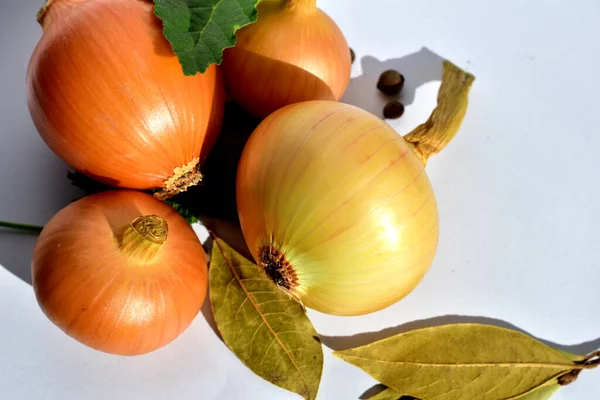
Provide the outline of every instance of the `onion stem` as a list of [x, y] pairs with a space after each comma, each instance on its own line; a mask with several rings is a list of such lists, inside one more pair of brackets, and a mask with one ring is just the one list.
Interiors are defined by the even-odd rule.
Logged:
[[312, 11], [316, 10], [316, 0], [287, 0], [287, 5], [291, 8], [295, 8], [304, 11]]
[[403, 138], [412, 146], [414, 152], [425, 165], [430, 156], [437, 154], [452, 140], [458, 131], [465, 116], [468, 104], [468, 95], [475, 78], [472, 74], [462, 70], [447, 60], [443, 64], [443, 71], [442, 82], [438, 94], [437, 105], [428, 120]]
[[155, 256], [167, 240], [168, 232], [168, 223], [162, 218], [155, 215], [149, 215], [136, 218], [133, 222], [129, 224], [121, 234], [116, 237], [121, 251], [133, 259], [143, 264], [151, 262]]
[[54, 0], [46, 0], [45, 4], [42, 7], [38, 12], [37, 15], [37, 22], [41, 25], [43, 26], [43, 21], [46, 13], [50, 6], [53, 1]]
[[0, 227], [10, 228], [10, 229], [26, 231], [26, 232], [39, 233], [43, 230], [43, 226], [31, 225], [25, 224], [15, 223], [4, 221], [0, 221]]

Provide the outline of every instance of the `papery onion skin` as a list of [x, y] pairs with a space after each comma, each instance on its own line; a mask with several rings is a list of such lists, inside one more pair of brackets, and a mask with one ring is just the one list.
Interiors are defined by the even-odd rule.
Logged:
[[259, 12], [258, 21], [238, 31], [236, 46], [225, 50], [221, 66], [228, 93], [241, 105], [256, 116], [263, 118], [282, 107], [297, 102], [311, 100], [339, 100], [345, 92], [350, 79], [351, 59], [348, 44], [341, 30], [329, 16], [315, 6], [315, 1], [300, 1], [278, 0], [261, 2], [258, 8]]
[[109, 185], [137, 189], [171, 188], [174, 194], [185, 188], [191, 176], [184, 177], [181, 187], [175, 187], [173, 175], [193, 174], [214, 146], [222, 123], [225, 95], [218, 67], [213, 65], [203, 74], [185, 76], [176, 56], [162, 33], [161, 21], [154, 15], [152, 2], [137, 0], [52, 0], [39, 16], [44, 32], [30, 60], [27, 75], [28, 106], [34, 123], [42, 138], [57, 155], [76, 170]]
[[[94, 349], [108, 353], [131, 356], [151, 352], [173, 341], [188, 327], [200, 310], [206, 296], [207, 286], [207, 265], [203, 247], [193, 229], [173, 208], [145, 193], [130, 191], [110, 191], [82, 198], [62, 209], [50, 220], [41, 233], [34, 249], [32, 260], [32, 279], [34, 292], [41, 309], [52, 322], [72, 338]], [[163, 244], [150, 251], [144, 247], [152, 242], [132, 243], [123, 247], [122, 237], [132, 222], [141, 216], [158, 216], [165, 220], [169, 230]]]
[[239, 166], [237, 180], [237, 205], [244, 236], [255, 261], [269, 272], [260, 250], [270, 245], [285, 258], [285, 268], [291, 267], [294, 273], [284, 289], [300, 299], [305, 306], [326, 313], [340, 315], [359, 315], [378, 311], [398, 301], [413, 290], [428, 270], [435, 256], [439, 231], [438, 212], [434, 194], [422, 162], [417, 158], [406, 141], [384, 121], [354, 106], [328, 101], [310, 101], [285, 107], [266, 118], [252, 134], [244, 150]]

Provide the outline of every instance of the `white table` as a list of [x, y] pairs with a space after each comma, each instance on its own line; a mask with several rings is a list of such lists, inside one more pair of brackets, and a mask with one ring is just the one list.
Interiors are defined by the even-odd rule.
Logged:
[[[600, 39], [600, 3], [596, 0], [565, 1], [397, 0], [320, 0], [318, 4], [340, 24], [357, 55], [351, 86], [344, 100], [380, 114], [384, 102], [374, 88], [379, 73], [389, 67], [401, 70], [407, 77], [405, 116], [390, 122], [402, 135], [427, 118], [434, 105], [439, 82], [439, 57], [447, 58], [476, 75], [469, 111], [458, 137], [441, 154], [431, 160], [427, 170], [435, 188], [441, 216], [440, 250], [428, 275], [409, 297], [384, 311], [361, 317], [343, 318], [308, 312], [316, 328], [324, 337], [325, 364], [319, 399], [356, 399], [376, 382], [365, 373], [331, 356], [331, 348], [342, 349], [388, 336], [404, 329], [449, 322], [478, 321], [516, 327], [581, 354], [600, 347], [600, 267], [598, 257], [600, 230], [600, 135], [597, 124], [600, 107], [600, 57], [597, 46]], [[30, 283], [29, 260], [36, 236], [1, 230], [0, 235], [0, 393], [1, 399], [146, 399], [295, 399], [299, 398], [256, 377], [226, 347], [213, 332], [202, 313], [179, 339], [159, 351], [135, 358], [111, 356], [86, 348], [63, 334], [45, 318], [36, 303]], [[29, 57], [41, 33], [34, 18], [41, 0], [3, 0], [0, 11], [0, 219], [42, 224], [78, 194], [65, 177], [68, 168], [47, 149], [34, 128], [25, 105], [25, 73]], [[587, 400], [600, 397], [600, 371], [589, 371], [553, 397], [557, 400]], [[413, 100], [410, 91], [418, 86]]]

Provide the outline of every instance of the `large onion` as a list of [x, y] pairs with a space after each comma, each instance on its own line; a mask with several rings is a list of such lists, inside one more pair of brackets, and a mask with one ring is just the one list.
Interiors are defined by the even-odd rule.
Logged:
[[438, 238], [438, 216], [434, 195], [423, 166], [404, 139], [382, 120], [356, 107], [339, 103], [315, 101], [288, 106], [269, 116], [251, 136], [240, 161], [237, 186], [238, 208], [243, 232], [253, 256], [280, 286], [298, 295], [306, 306], [323, 312], [337, 314], [362, 314], [380, 309], [395, 302], [412, 290], [423, 276], [433, 260]]
[[424, 168], [428, 158], [442, 149], [456, 133], [466, 112], [467, 95], [474, 78], [446, 61], [437, 107], [428, 121], [403, 138], [384, 121], [357, 107], [330, 101], [310, 101], [286, 106], [267, 117], [252, 134], [242, 154], [237, 175], [237, 204], [243, 234], [254, 259], [281, 288], [300, 300], [305, 306], [327, 313], [342, 315], [358, 315], [376, 311], [395, 303], [413, 290], [432, 264], [438, 241], [438, 211], [433, 190]]
[[238, 31], [237, 44], [224, 52], [222, 67], [228, 92], [242, 106], [259, 117], [264, 117], [285, 105], [308, 100], [339, 100], [344, 93], [350, 78], [351, 61], [349, 47], [343, 34], [333, 20], [316, 6], [316, 0], [269, 0], [260, 3], [258, 21]]
[[198, 168], [215, 143], [220, 128], [224, 105], [224, 93], [218, 68], [212, 65], [204, 74], [185, 76], [176, 56], [162, 33], [161, 21], [153, 14], [152, 2], [137, 0], [50, 0], [38, 16], [44, 32], [31, 58], [27, 76], [28, 102], [32, 118], [41, 136], [55, 153], [75, 169], [102, 182], [116, 186], [140, 189], [162, 188], [164, 198], [175, 194], [198, 182], [201, 178]]
[[86, 197], [70, 204], [55, 215], [43, 229], [34, 249], [32, 261], [33, 288], [40, 307], [50, 320], [67, 334], [83, 344], [104, 352], [123, 355], [136, 355], [150, 352], [171, 342], [186, 329], [198, 313], [205, 298], [207, 287], [207, 268], [204, 250], [193, 229], [173, 208], [147, 194], [131, 191], [111, 191]]

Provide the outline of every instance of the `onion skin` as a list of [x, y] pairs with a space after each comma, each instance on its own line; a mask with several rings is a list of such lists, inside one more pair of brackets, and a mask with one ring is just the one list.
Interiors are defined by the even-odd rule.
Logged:
[[287, 106], [272, 114], [261, 123], [251, 136], [242, 154], [237, 177], [237, 204], [243, 233], [253, 257], [268, 272], [268, 266], [260, 249], [270, 245], [285, 257], [289, 287], [282, 286], [307, 307], [326, 313], [338, 315], [359, 315], [378, 311], [398, 301], [413, 290], [428, 270], [436, 253], [439, 230], [437, 205], [431, 185], [422, 163], [405, 140], [384, 121], [354, 106], [328, 101], [311, 101]]
[[[147, 194], [131, 191], [110, 191], [82, 198], [59, 211], [44, 228], [35, 246], [32, 261], [33, 289], [41, 309], [52, 322], [67, 334], [87, 346], [107, 353], [132, 356], [151, 352], [171, 342], [187, 328], [198, 313], [206, 296], [207, 286], [207, 266], [204, 250], [197, 236], [189, 224], [171, 207]], [[168, 235], [161, 246], [147, 240], [124, 241], [125, 233], [131, 233], [130, 225], [137, 217], [151, 215], [162, 217], [168, 226]]]
[[57, 155], [73, 168], [105, 184], [136, 189], [163, 188], [175, 194], [196, 183], [200, 177], [196, 170], [214, 146], [222, 123], [225, 95], [218, 67], [213, 65], [203, 74], [185, 76], [176, 56], [162, 33], [161, 21], [153, 14], [152, 2], [137, 0], [52, 0], [39, 16], [44, 32], [30, 60], [27, 75], [28, 106], [34, 123], [42, 138]]
[[288, 1], [262, 1], [258, 7], [259, 12], [258, 21], [239, 30], [235, 47], [225, 50], [221, 66], [228, 93], [241, 105], [256, 116], [263, 118], [282, 107], [297, 102], [312, 100], [339, 100], [345, 91], [350, 79], [351, 60], [348, 44], [342, 32], [332, 19], [316, 7], [314, 1]]

